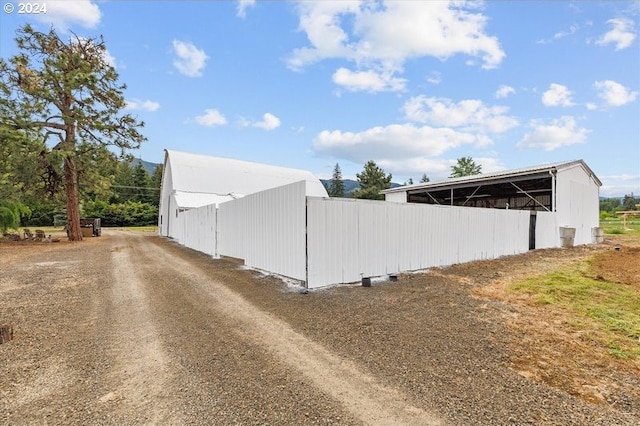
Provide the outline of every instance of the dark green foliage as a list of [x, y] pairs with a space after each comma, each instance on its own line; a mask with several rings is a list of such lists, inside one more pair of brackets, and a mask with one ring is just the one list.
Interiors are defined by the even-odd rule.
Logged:
[[378, 200], [384, 200], [384, 195], [379, 193], [381, 191], [390, 188], [392, 176], [391, 174], [385, 174], [384, 170], [377, 166], [372, 159], [365, 164], [364, 169], [361, 173], [356, 174], [360, 186], [354, 193], [354, 198]]
[[85, 217], [94, 217], [101, 218], [101, 224], [106, 227], [113, 226], [123, 227], [126, 226], [138, 226], [153, 225], [157, 224], [158, 211], [158, 207], [150, 204], [137, 201], [130, 200], [122, 203], [112, 204], [102, 201], [87, 202], [83, 207], [83, 212]]
[[481, 165], [476, 164], [474, 160], [470, 157], [462, 157], [457, 159], [457, 164], [451, 167], [451, 178], [467, 176], [481, 174]]
[[620, 211], [627, 211], [638, 210], [637, 204], [640, 204], [640, 198], [636, 197], [632, 194], [627, 194], [622, 198], [606, 198], [600, 199], [599, 205], [600, 209], [600, 212], [607, 212], [609, 217], [616, 217], [615, 212]]
[[159, 207], [160, 199], [160, 193], [162, 181], [163, 173], [163, 164], [158, 164], [155, 169], [151, 177], [150, 181], [150, 185], [153, 190], [149, 190], [151, 198], [150, 203], [151, 204]]
[[7, 229], [17, 229], [20, 224], [21, 217], [28, 216], [31, 212], [29, 208], [22, 203], [5, 200], [0, 200], [0, 229], [3, 233], [7, 231]]
[[133, 169], [132, 181], [133, 185], [133, 200], [142, 202], [146, 203], [151, 201], [150, 192], [151, 181], [150, 177], [142, 164], [138, 163]]
[[622, 204], [620, 198], [605, 198], [600, 200], [600, 211], [604, 211], [609, 212], [611, 213], [622, 209]]
[[344, 183], [342, 180], [342, 176], [340, 167], [338, 163], [336, 163], [332, 177], [331, 182], [328, 189], [328, 195], [331, 197], [345, 197], [345, 188]]
[[426, 173], [423, 173], [422, 177], [421, 178], [420, 183], [428, 183], [430, 180]]
[[638, 209], [636, 205], [640, 203], [640, 200], [635, 197], [633, 193], [629, 194], [625, 194], [622, 204], [623, 209], [627, 211], [636, 210]]

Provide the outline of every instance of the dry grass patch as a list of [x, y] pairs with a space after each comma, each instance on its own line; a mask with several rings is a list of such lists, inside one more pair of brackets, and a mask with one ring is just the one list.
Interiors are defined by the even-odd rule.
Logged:
[[513, 370], [530, 379], [543, 382], [583, 399], [627, 412], [640, 413], [640, 264], [640, 248], [634, 240], [632, 245], [620, 244], [620, 250], [604, 246], [588, 256], [575, 258], [573, 262], [548, 262], [555, 267], [541, 266], [539, 276], [511, 273], [475, 290], [477, 296], [504, 301], [509, 307], [505, 314], [507, 324], [513, 333], [511, 362]]

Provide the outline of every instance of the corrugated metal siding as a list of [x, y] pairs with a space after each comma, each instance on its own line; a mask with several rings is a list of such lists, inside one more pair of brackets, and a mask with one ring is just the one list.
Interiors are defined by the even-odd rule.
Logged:
[[[246, 265], [307, 282], [308, 287], [313, 288], [342, 283], [357, 282], [363, 277], [377, 276], [527, 252], [529, 245], [529, 211], [508, 210], [327, 198], [305, 197], [305, 182], [298, 182], [220, 204], [217, 209], [212, 205], [181, 212], [170, 220], [170, 235], [186, 246], [213, 256], [223, 255], [244, 259]], [[538, 212], [536, 224], [536, 248], [556, 247], [559, 243], [556, 213]]]
[[244, 259], [246, 265], [269, 271], [299, 280], [305, 280], [306, 273], [305, 250], [305, 200], [306, 182], [299, 182], [248, 195], [241, 199], [220, 204], [218, 215], [218, 254]]
[[557, 193], [556, 200], [558, 219], [557, 225], [561, 227], [570, 227], [576, 229], [574, 244], [578, 245], [583, 244], [589, 244], [593, 242], [592, 227], [599, 227], [599, 187], [584, 171], [581, 167], [578, 166], [564, 170], [559, 171], [557, 175]]
[[188, 247], [215, 257], [216, 255], [216, 225], [217, 210], [215, 205], [210, 205], [186, 211], [181, 214], [184, 226], [184, 234], [181, 243]]
[[307, 198], [308, 288], [314, 288], [333, 284], [359, 281], [363, 277], [368, 277], [491, 258], [528, 251], [529, 211], [502, 210], [336, 199]]
[[168, 200], [167, 217], [163, 218], [167, 221], [167, 236], [174, 239], [178, 240], [182, 237], [183, 231], [183, 227], [181, 222], [180, 215], [176, 213], [178, 209], [176, 201], [174, 195], [170, 195]]
[[553, 248], [560, 246], [559, 234], [557, 222], [557, 213], [537, 211], [536, 228], [536, 249]]

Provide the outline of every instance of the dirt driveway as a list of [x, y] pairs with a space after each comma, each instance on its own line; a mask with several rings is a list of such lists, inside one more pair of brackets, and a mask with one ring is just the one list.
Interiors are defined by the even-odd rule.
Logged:
[[[591, 403], [523, 375], [511, 367], [514, 334], [504, 320], [511, 307], [472, 296], [472, 288], [508, 274], [508, 265], [498, 263], [480, 268], [486, 279], [465, 276], [463, 269], [450, 268], [423, 275], [403, 275], [399, 283], [377, 284], [370, 288], [351, 286], [301, 294], [274, 278], [243, 269], [239, 263], [227, 260], [216, 261], [156, 236], [110, 230], [76, 245], [68, 243], [0, 245], [0, 321], [13, 324], [16, 338], [0, 347], [0, 424], [380, 424], [640, 424], [639, 400], [632, 398], [624, 410], [605, 404]], [[544, 264], [561, 258], [556, 254], [529, 256], [529, 261]]]

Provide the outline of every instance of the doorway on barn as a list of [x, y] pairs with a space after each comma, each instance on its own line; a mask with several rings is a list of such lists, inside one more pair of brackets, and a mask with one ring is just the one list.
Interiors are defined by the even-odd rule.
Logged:
[[535, 237], [536, 235], [536, 227], [537, 211], [534, 210], [530, 212], [529, 231], [529, 250], [534, 250], [536, 247]]

